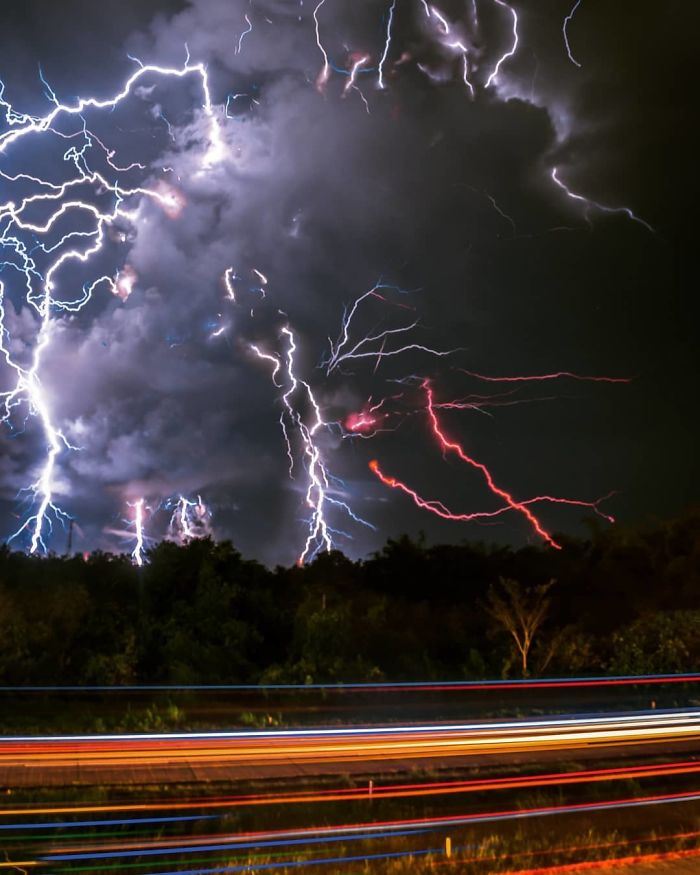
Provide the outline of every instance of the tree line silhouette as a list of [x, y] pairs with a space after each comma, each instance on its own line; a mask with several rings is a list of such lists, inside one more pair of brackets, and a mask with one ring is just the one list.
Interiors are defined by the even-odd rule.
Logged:
[[149, 551], [149, 563], [139, 570], [126, 556], [99, 554], [35, 558], [0, 547], [0, 685], [62, 684], [326, 682], [569, 675], [700, 671], [700, 508], [673, 519], [631, 528], [599, 528], [591, 521], [587, 538], [559, 536], [560, 552], [534, 545], [517, 549], [480, 543], [428, 546], [421, 538], [389, 540], [381, 551], [362, 561], [351, 561], [339, 552], [321, 555], [306, 567], [269, 569], [243, 557], [229, 541], [193, 540], [181, 546], [166, 540]]

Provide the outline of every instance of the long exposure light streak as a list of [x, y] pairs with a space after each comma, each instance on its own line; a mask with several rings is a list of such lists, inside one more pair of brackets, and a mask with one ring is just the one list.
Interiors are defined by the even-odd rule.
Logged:
[[150, 762], [182, 756], [186, 758], [197, 752], [199, 757], [235, 757], [240, 760], [259, 757], [279, 760], [292, 755], [310, 759], [327, 754], [336, 759], [359, 756], [370, 757], [413, 756], [417, 753], [470, 753], [480, 750], [509, 750], [513, 747], [528, 749], [566, 746], [574, 748], [592, 743], [621, 744], [700, 737], [700, 712], [694, 709], [680, 711], [584, 716], [565, 715], [557, 718], [459, 723], [374, 726], [331, 728], [190, 732], [48, 736], [7, 736], [0, 739], [0, 764], [23, 762], [22, 757], [31, 749], [33, 762], [56, 762], [79, 755], [94, 761], [139, 761], [143, 755]]
[[654, 686], [670, 684], [700, 684], [700, 673], [677, 673], [671, 674], [604, 676], [527, 679], [498, 679], [478, 681], [465, 680], [428, 682], [424, 681], [345, 683], [275, 684], [246, 685], [242, 684], [151, 684], [108, 686], [102, 685], [0, 686], [0, 693], [93, 692], [99, 691], [117, 693], [145, 691], [179, 691], [191, 690], [210, 691], [322, 690], [342, 692], [362, 691], [391, 692], [411, 691], [430, 692], [503, 690], [568, 689], [595, 687], [641, 686]]
[[[700, 763], [692, 760], [657, 764], [650, 764], [523, 775], [414, 783], [389, 783], [373, 782], [372, 799], [416, 798], [430, 796], [457, 795], [494, 791], [632, 780], [695, 774], [700, 772]], [[212, 799], [207, 797], [191, 798], [184, 801], [165, 799], [154, 802], [49, 806], [33, 806], [29, 808], [3, 808], [2, 816], [25, 817], [42, 817], [51, 815], [143, 812], [191, 809], [206, 810], [256, 806], [270, 806], [367, 800], [369, 791], [365, 786], [236, 795]], [[0, 825], [0, 829], [7, 830], [15, 828], [43, 828], [59, 829], [98, 824], [125, 823], [129, 821], [104, 820], [100, 821], [69, 821], [49, 824], [39, 821], [25, 823]]]
[[40, 859], [49, 862], [111, 858], [120, 859], [137, 856], [155, 855], [164, 856], [199, 850], [224, 850], [228, 848], [260, 848], [299, 844], [315, 844], [341, 837], [350, 840], [403, 835], [477, 823], [498, 822], [587, 812], [626, 809], [665, 804], [677, 804], [700, 801], [700, 793], [682, 792], [634, 797], [623, 797], [611, 800], [520, 808], [443, 817], [431, 817], [369, 822], [338, 826], [321, 826], [292, 830], [281, 830], [224, 836], [199, 838], [187, 837], [178, 844], [175, 840], [164, 840], [159, 848], [143, 843], [136, 847], [103, 851], [96, 850], [48, 854]]

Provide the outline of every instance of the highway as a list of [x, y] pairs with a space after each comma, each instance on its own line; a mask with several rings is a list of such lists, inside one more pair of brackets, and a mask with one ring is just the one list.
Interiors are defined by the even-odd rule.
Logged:
[[509, 872], [528, 873], [570, 872], [574, 863], [595, 869], [605, 857], [653, 873], [700, 871], [700, 708], [678, 707], [481, 719], [309, 726], [194, 732], [8, 735], [0, 740], [0, 872], [95, 873], [124, 871], [125, 875], [207, 875], [221, 872], [314, 871], [338, 873]]
[[420, 767], [465, 765], [519, 755], [533, 762], [554, 751], [559, 757], [618, 755], [645, 747], [666, 751], [679, 747], [686, 749], [700, 742], [700, 710], [685, 710], [594, 716], [567, 715], [549, 718], [456, 724], [383, 726], [307, 729], [281, 729], [220, 732], [34, 737], [7, 737], [0, 739], [0, 786], [12, 787], [64, 783], [103, 784], [113, 782], [136, 783], [163, 780], [189, 780], [223, 775], [231, 779], [338, 773], [369, 774]]

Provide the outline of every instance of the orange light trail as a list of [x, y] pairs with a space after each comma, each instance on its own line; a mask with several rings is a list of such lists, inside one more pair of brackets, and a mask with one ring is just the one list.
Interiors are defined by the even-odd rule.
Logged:
[[461, 794], [497, 790], [504, 790], [622, 780], [630, 780], [677, 775], [688, 775], [700, 772], [700, 762], [691, 760], [672, 763], [537, 774], [529, 776], [514, 776], [426, 783], [372, 785], [371, 797], [366, 786], [353, 788], [332, 788], [325, 790], [243, 795], [210, 799], [206, 797], [177, 801], [99, 805], [81, 805], [3, 809], [2, 816], [41, 816], [63, 814], [110, 813], [195, 809], [221, 809], [250, 806], [318, 803], [428, 796]]
[[497, 754], [579, 749], [693, 741], [700, 738], [700, 712], [692, 711], [600, 717], [530, 720], [478, 724], [350, 728], [341, 730], [292, 730], [138, 736], [70, 737], [51, 739], [0, 739], [0, 768], [19, 768], [25, 776], [28, 770], [56, 767], [136, 767], [169, 766], [179, 763], [274, 767], [280, 775], [295, 773], [302, 767], [349, 763], [380, 763], [387, 760], [422, 760]]
[[290, 829], [174, 837], [160, 837], [144, 842], [112, 842], [91, 845], [85, 852], [82, 846], [63, 847], [60, 854], [47, 855], [46, 860], [63, 860], [107, 856], [132, 856], [134, 852], [163, 850], [165, 855], [179, 851], [203, 849], [216, 841], [216, 848], [243, 846], [263, 847], [268, 843], [280, 844], [283, 839], [290, 844], [297, 844], [297, 839], [312, 839], [314, 843], [336, 836], [344, 836], [349, 840], [358, 834], [365, 839], [402, 831], [433, 831], [467, 826], [472, 823], [491, 822], [596, 811], [603, 811], [667, 803], [700, 802], [700, 793], [679, 793], [617, 798], [611, 800], [499, 810], [456, 815], [360, 822], [351, 824], [313, 826]]

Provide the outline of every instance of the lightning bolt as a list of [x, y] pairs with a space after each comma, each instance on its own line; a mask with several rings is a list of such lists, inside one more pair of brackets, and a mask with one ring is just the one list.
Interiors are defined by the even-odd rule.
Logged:
[[386, 62], [390, 48], [394, 13], [396, 5], [396, 0], [392, 0], [389, 10], [387, 20], [386, 38], [383, 52], [378, 67], [378, 86], [381, 90], [385, 88], [383, 76], [384, 65]]
[[253, 31], [253, 26], [249, 16], [245, 13], [244, 18], [248, 26], [247, 29], [243, 31], [240, 35], [236, 50], [235, 51], [236, 54], [240, 54], [242, 49], [242, 45], [245, 37]]
[[228, 298], [235, 303], [236, 299], [235, 289], [233, 285], [233, 282], [236, 277], [235, 272], [233, 267], [228, 267], [225, 272], [223, 279]]
[[[307, 525], [307, 536], [297, 560], [299, 566], [312, 560], [323, 550], [330, 552], [334, 547], [333, 535], [350, 536], [345, 532], [341, 532], [331, 527], [328, 519], [329, 509], [338, 508], [353, 521], [373, 530], [374, 526], [354, 513], [348, 503], [335, 496], [338, 487], [343, 483], [330, 474], [319, 440], [320, 433], [330, 425], [323, 420], [320, 406], [309, 383], [297, 375], [296, 353], [297, 345], [294, 332], [286, 326], [280, 330], [286, 344], [285, 354], [279, 357], [254, 345], [250, 347], [257, 357], [273, 364], [272, 377], [273, 385], [284, 390], [281, 396], [283, 407], [280, 422], [290, 464], [290, 477], [294, 468], [294, 452], [289, 429], [294, 429], [301, 441], [303, 466], [307, 479], [304, 502], [310, 514]], [[279, 381], [280, 372], [284, 374], [284, 382]]]
[[321, 70], [318, 75], [316, 82], [317, 89], [322, 92], [330, 76], [330, 64], [328, 55], [322, 43], [320, 33], [320, 26], [318, 16], [319, 11], [327, 0], [320, 0], [314, 9], [313, 16], [315, 28], [316, 43], [323, 57], [324, 62]]
[[[75, 450], [54, 421], [52, 407], [43, 389], [40, 374], [52, 335], [52, 314], [58, 311], [75, 313], [84, 307], [98, 287], [104, 284], [123, 301], [129, 296], [138, 277], [128, 265], [114, 277], [102, 276], [85, 285], [80, 296], [64, 297], [59, 290], [59, 274], [68, 263], [88, 263], [104, 246], [108, 229], [118, 220], [136, 223], [139, 211], [124, 207], [127, 199], [151, 198], [172, 216], [183, 207], [177, 192], [163, 182], [151, 188], [139, 186], [126, 187], [88, 166], [90, 151], [96, 148], [116, 174], [146, 167], [137, 161], [123, 168], [114, 161], [115, 152], [88, 130], [84, 115], [89, 110], [112, 110], [132, 94], [144, 77], [176, 78], [199, 77], [203, 95], [202, 109], [209, 122], [209, 147], [202, 165], [209, 167], [222, 156], [224, 144], [211, 99], [208, 76], [204, 64], [190, 64], [189, 53], [185, 64], [179, 68], [140, 64], [116, 95], [102, 100], [95, 97], [79, 98], [74, 103], [61, 103], [40, 72], [52, 110], [39, 117], [15, 111], [4, 95], [4, 83], [0, 82], [0, 107], [8, 129], [0, 134], [0, 158], [32, 137], [54, 137], [74, 141], [63, 155], [65, 163], [74, 170], [70, 178], [61, 184], [26, 173], [9, 174], [0, 168], [0, 177], [10, 183], [31, 184], [36, 190], [17, 199], [0, 202], [0, 248], [10, 252], [10, 258], [0, 263], [0, 269], [14, 270], [23, 277], [26, 300], [38, 316], [35, 346], [28, 367], [11, 355], [4, 306], [5, 287], [0, 282], [0, 354], [16, 378], [13, 388], [0, 394], [0, 421], [10, 427], [14, 412], [23, 405], [40, 424], [47, 452], [38, 477], [27, 489], [36, 508], [11, 537], [12, 541], [25, 532], [30, 534], [30, 552], [44, 551], [55, 520], [65, 524], [70, 517], [54, 501], [57, 462], [64, 449]], [[67, 232], [52, 244], [38, 243], [30, 250], [21, 236], [47, 237], [65, 216], [84, 216], [94, 223], [90, 230]], [[101, 208], [79, 196], [85, 187], [96, 195], [107, 194], [113, 199], [112, 209]], [[44, 222], [31, 221], [26, 216], [40, 205], [54, 210]], [[39, 269], [33, 252], [55, 257], [43, 272]], [[57, 126], [75, 118], [79, 126], [71, 133], [64, 133]], [[142, 519], [143, 505], [137, 506], [137, 518]]]
[[582, 65], [573, 57], [570, 46], [567, 31], [568, 25], [569, 25], [581, 2], [581, 0], [577, 0], [568, 15], [564, 19], [562, 27], [562, 32], [567, 54], [571, 62], [580, 69]]
[[399, 356], [411, 350], [417, 350], [436, 357], [448, 356], [458, 350], [439, 350], [414, 342], [407, 343], [392, 349], [386, 349], [386, 343], [394, 337], [406, 334], [419, 326], [419, 320], [415, 320], [404, 326], [386, 329], [378, 333], [366, 335], [356, 342], [350, 341], [351, 324], [363, 302], [372, 297], [384, 301], [388, 300], [380, 292], [385, 289], [402, 292], [402, 289], [379, 282], [356, 299], [349, 309], [345, 309], [341, 324], [341, 333], [334, 343], [329, 337], [330, 355], [323, 365], [328, 376], [345, 362], [370, 358], [378, 360]]
[[510, 383], [533, 382], [547, 381], [566, 378], [578, 381], [592, 382], [617, 383], [622, 383], [626, 384], [632, 382], [632, 378], [626, 377], [594, 376], [590, 376], [582, 375], [568, 371], [559, 371], [548, 374], [529, 376], [489, 376], [459, 368], [461, 371], [467, 375], [486, 382], [501, 382]]
[[[416, 491], [401, 481], [384, 473], [376, 459], [370, 462], [370, 469], [388, 487], [399, 490], [410, 497], [417, 506], [447, 520], [458, 521], [472, 521], [493, 518], [514, 510], [524, 516], [536, 533], [550, 546], [555, 549], [562, 549], [531, 510], [530, 506], [539, 503], [550, 503], [589, 508], [609, 522], [614, 522], [614, 518], [600, 510], [599, 505], [613, 494], [612, 493], [592, 502], [543, 495], [521, 501], [514, 498], [512, 494], [498, 485], [488, 467], [468, 454], [462, 445], [447, 436], [439, 420], [436, 410], [441, 406], [435, 402], [433, 388], [429, 380], [424, 379], [422, 385], [426, 400], [426, 412], [428, 416], [431, 432], [442, 452], [455, 454], [462, 462], [481, 473], [490, 492], [502, 502], [502, 506], [494, 511], [481, 511], [469, 513], [455, 513], [438, 500], [422, 498]], [[443, 405], [449, 407], [455, 405], [449, 404]]]
[[143, 566], [145, 558], [144, 535], [144, 529], [143, 525], [144, 519], [144, 499], [142, 497], [132, 504], [128, 505], [134, 509], [134, 518], [131, 524], [134, 529], [135, 545], [132, 551], [131, 555], [134, 562], [139, 567]]
[[[211, 515], [209, 510], [199, 494], [196, 501], [190, 500], [180, 494], [175, 503], [168, 529], [169, 535], [172, 539], [182, 544], [195, 539], [204, 537], [210, 534], [210, 524]], [[165, 506], [173, 506], [170, 502]]]
[[517, 49], [519, 40], [518, 33], [518, 16], [514, 9], [504, 0], [493, 0], [496, 4], [508, 10], [512, 16], [513, 22], [512, 26], [513, 42], [510, 49], [501, 56], [485, 84], [485, 88], [489, 88], [495, 80], [503, 63], [509, 58], [513, 57]]
[[572, 191], [558, 176], [558, 168], [554, 167], [551, 171], [551, 177], [558, 187], [562, 189], [568, 197], [585, 205], [585, 209], [584, 214], [588, 220], [587, 210], [592, 207], [600, 211], [611, 214], [622, 213], [628, 216], [628, 218], [646, 228], [649, 232], [654, 233], [654, 228], [647, 222], [635, 214], [631, 208], [625, 206], [617, 207], [611, 207], [585, 197]]
[[[493, 519], [511, 511], [513, 507], [505, 506], [493, 511], [480, 511], [468, 513], [455, 513], [445, 506], [441, 501], [423, 498], [414, 490], [401, 481], [383, 472], [377, 460], [372, 460], [369, 464], [370, 469], [384, 485], [402, 492], [410, 497], [418, 507], [427, 511], [445, 520], [460, 522], [472, 522]], [[595, 501], [590, 502], [574, 499], [567, 499], [550, 496], [539, 496], [519, 502], [522, 507], [544, 502], [569, 505], [588, 508], [610, 523], [616, 522], [613, 517], [600, 510], [599, 505], [615, 493], [611, 493]]]

